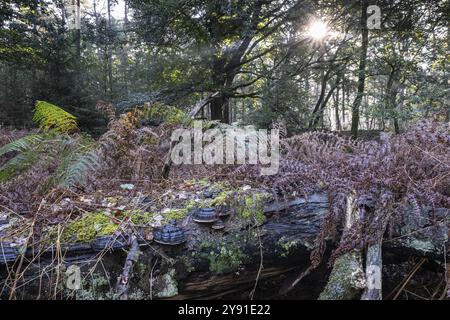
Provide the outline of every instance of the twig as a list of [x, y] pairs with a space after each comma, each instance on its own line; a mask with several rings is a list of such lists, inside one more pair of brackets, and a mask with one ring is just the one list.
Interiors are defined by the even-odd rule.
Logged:
[[253, 216], [256, 226], [257, 233], [258, 237], [260, 254], [260, 262], [254, 286], [251, 292], [250, 293], [250, 300], [253, 300], [260, 276], [261, 273], [264, 267], [263, 266], [263, 248], [261, 240], [261, 236], [260, 231], [256, 217], [256, 205], [257, 201], [255, 193], [253, 196]]
[[149, 278], [150, 285], [149, 283], [150, 287], [150, 300], [153, 300], [153, 273], [158, 261], [158, 258], [156, 258], [155, 262], [152, 267], [150, 274], [150, 280]]
[[40, 213], [42, 207], [45, 202], [45, 197], [41, 202], [31, 224], [29, 233], [26, 239], [25, 243], [23, 247], [23, 251], [21, 255], [19, 264], [16, 270], [16, 276], [13, 282], [13, 283], [9, 297], [9, 300], [12, 300], [14, 298], [16, 290], [18, 279], [22, 277], [21, 270], [25, 258], [25, 254], [29, 244], [30, 240], [33, 236], [34, 232], [34, 227], [36, 223], [38, 217]]
[[131, 238], [131, 247], [126, 259], [122, 274], [122, 275], [118, 277], [116, 292], [120, 300], [128, 300], [128, 291], [129, 279], [134, 263], [138, 260], [139, 256], [139, 247], [138, 242], [136, 236], [133, 235]]
[[293, 281], [286, 285], [281, 288], [279, 292], [280, 292], [280, 294], [284, 295], [288, 293], [293, 289], [294, 289], [297, 284], [305, 277], [310, 274], [313, 269], [314, 271], [314, 267], [311, 265], [305, 270], [300, 273]]
[[408, 283], [414, 275], [416, 273], [426, 260], [426, 258], [422, 258], [411, 271], [404, 281], [403, 282], [399, 289], [393, 298], [393, 300], [396, 300], [404, 289]]

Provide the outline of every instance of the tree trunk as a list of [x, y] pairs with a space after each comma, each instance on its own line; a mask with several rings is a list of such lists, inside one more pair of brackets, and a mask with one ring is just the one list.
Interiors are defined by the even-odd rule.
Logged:
[[[128, 44], [124, 42], [121, 54], [121, 60], [122, 78], [124, 91], [127, 96], [129, 94], [128, 83], [128, 76], [127, 78], [128, 72]], [[124, 1], [124, 21], [123, 30], [126, 41], [128, 42], [128, 6], [126, 1]]]
[[[75, 97], [77, 104], [79, 108], [81, 103], [82, 90], [82, 86], [81, 65], [81, 25], [79, 29], [77, 25], [77, 28], [75, 28], [75, 45], [76, 49], [75, 62], [74, 67], [75, 65], [75, 82], [74, 86], [75, 90]], [[80, 0], [76, 0], [77, 11], [77, 13], [79, 9], [81, 15], [81, 7]], [[78, 17], [75, 18], [78, 19]]]
[[327, 83], [329, 79], [329, 75], [330, 71], [329, 71], [325, 73], [322, 72], [321, 76], [320, 89], [320, 95], [319, 92], [319, 86], [317, 83], [316, 90], [316, 95], [318, 95], [319, 96], [315, 106], [312, 113], [312, 117], [309, 123], [309, 129], [313, 129], [317, 124], [320, 118], [320, 111], [322, 107], [325, 96], [326, 91]]
[[392, 112], [392, 116], [395, 133], [398, 134], [400, 133], [398, 118], [397, 114], [396, 101], [398, 90], [397, 70], [396, 66], [392, 66], [391, 72], [389, 76], [386, 89], [386, 93], [387, 95], [386, 100], [387, 110], [391, 112]]
[[212, 98], [210, 106], [211, 112], [211, 120], [219, 120], [222, 122], [227, 123], [229, 122], [227, 117], [228, 113], [225, 112], [225, 109], [227, 109], [226, 106], [228, 103], [228, 99], [223, 96], [225, 95], [221, 94], [219, 96]]
[[334, 99], [335, 117], [336, 127], [336, 131], [341, 131], [341, 127], [339, 111], [339, 86], [336, 91]]
[[232, 87], [235, 76], [234, 72], [227, 72], [224, 65], [225, 61], [222, 59], [218, 59], [214, 64], [213, 71], [214, 69], [213, 83], [214, 81], [214, 89], [220, 93], [211, 100], [210, 108], [211, 112], [211, 120], [218, 120], [224, 123], [230, 124], [230, 106], [229, 101], [231, 92], [229, 92], [231, 87]]
[[342, 130], [345, 130], [346, 114], [345, 115], [346, 105], [346, 93], [345, 80], [343, 80], [342, 89]]
[[367, 62], [368, 38], [368, 29], [366, 25], [367, 21], [367, 0], [362, 0], [361, 5], [361, 22], [362, 44], [360, 54], [360, 59], [358, 71], [358, 87], [357, 92], [352, 108], [352, 114], [351, 133], [353, 138], [357, 138], [358, 134], [359, 123], [360, 117], [360, 108], [362, 100], [365, 90], [366, 66]]
[[321, 119], [323, 119], [323, 114], [329, 100], [332, 96], [339, 83], [340, 80], [339, 75], [338, 77], [333, 85], [330, 89], [325, 98], [323, 96], [321, 100], [319, 109], [315, 112], [314, 117], [312, 121], [312, 125], [310, 125], [310, 129], [315, 128]]
[[[108, 86], [110, 99], [113, 100], [113, 70], [112, 51], [112, 47], [110, 43], [108, 43], [107, 46], [107, 60], [108, 82]], [[108, 15], [107, 24], [107, 29], [110, 36], [112, 31], [111, 26], [111, 0], [107, 0], [107, 11]], [[110, 42], [112, 41], [111, 37], [110, 39], [109, 38]]]

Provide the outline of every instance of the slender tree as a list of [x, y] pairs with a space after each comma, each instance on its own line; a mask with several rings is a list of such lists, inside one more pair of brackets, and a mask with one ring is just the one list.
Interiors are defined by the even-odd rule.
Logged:
[[361, 0], [361, 19], [360, 23], [361, 31], [361, 43], [359, 63], [358, 74], [358, 84], [356, 96], [352, 106], [351, 132], [352, 138], [357, 138], [358, 134], [359, 123], [360, 117], [360, 108], [363, 97], [365, 92], [366, 72], [367, 59], [367, 55], [369, 40], [369, 31], [367, 27], [367, 6], [368, 8], [367, 0]]

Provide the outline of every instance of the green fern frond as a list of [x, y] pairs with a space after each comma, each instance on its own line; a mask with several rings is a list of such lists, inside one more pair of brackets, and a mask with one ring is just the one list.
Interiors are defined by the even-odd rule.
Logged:
[[0, 147], [0, 158], [10, 153], [14, 153], [12, 158], [0, 167], [0, 181], [5, 181], [27, 169], [38, 168], [51, 171], [51, 175], [43, 185], [43, 191], [56, 186], [67, 188], [84, 183], [88, 174], [95, 170], [99, 165], [100, 152], [97, 144], [89, 135], [69, 134], [77, 129], [75, 117], [57, 107], [46, 102], [39, 101], [36, 106], [34, 119], [45, 132], [24, 137]]
[[63, 188], [68, 188], [77, 185], [83, 185], [86, 181], [87, 175], [99, 167], [99, 153], [96, 148], [96, 143], [88, 136], [79, 136], [70, 138], [70, 137], [60, 144], [61, 148], [59, 152], [59, 157], [60, 161], [58, 167], [51, 178], [51, 185], [56, 185]]
[[33, 148], [37, 145], [43, 142], [43, 135], [41, 134], [35, 134], [33, 135], [26, 136], [14, 141], [7, 144], [0, 148], [0, 157], [10, 152], [24, 152], [29, 150]]
[[68, 133], [78, 131], [78, 125], [77, 127], [76, 117], [65, 111], [59, 107], [44, 101], [37, 101], [34, 114], [33, 119], [39, 126], [39, 128], [45, 131], [52, 131], [60, 133]]
[[96, 150], [89, 150], [84, 153], [74, 153], [73, 156], [66, 160], [66, 165], [60, 167], [58, 171], [62, 171], [63, 175], [59, 177], [57, 185], [60, 187], [66, 188], [77, 185], [83, 185], [86, 181], [88, 174], [94, 170], [99, 167], [99, 156]]
[[3, 182], [32, 167], [40, 160], [39, 153], [34, 152], [30, 151], [28, 152], [22, 153], [18, 155], [10, 160], [0, 168], [0, 182]]
[[27, 136], [10, 143], [0, 148], [0, 157], [11, 152], [16, 152], [17, 154], [0, 168], [0, 182], [6, 181], [12, 177], [34, 167], [46, 168], [57, 160], [58, 164], [56, 169], [48, 180], [43, 185], [43, 191], [47, 190], [52, 187], [56, 186], [67, 188], [77, 185], [82, 185], [86, 180], [87, 175], [99, 167], [99, 153], [94, 140], [88, 136], [46, 133]]
[[7, 144], [0, 148], [0, 157], [11, 152], [15, 152], [19, 153], [16, 155], [2, 166], [0, 168], [0, 181], [5, 181], [15, 175], [29, 168], [37, 161], [40, 150], [43, 146], [44, 136], [39, 134], [27, 136]]

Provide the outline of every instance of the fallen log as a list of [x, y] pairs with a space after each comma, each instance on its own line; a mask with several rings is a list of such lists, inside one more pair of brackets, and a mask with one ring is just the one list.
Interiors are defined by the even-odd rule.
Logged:
[[[330, 275], [330, 270], [326, 263], [333, 245], [329, 244], [323, 264], [315, 270], [310, 269], [310, 255], [314, 242], [323, 220], [328, 211], [328, 201], [324, 195], [314, 195], [307, 199], [296, 199], [291, 201], [273, 204], [265, 208], [266, 222], [257, 227], [241, 222], [237, 223], [233, 217], [226, 221], [226, 229], [222, 232], [214, 231], [207, 226], [200, 225], [189, 219], [183, 223], [189, 238], [187, 245], [179, 248], [158, 247], [174, 260], [166, 265], [160, 264], [154, 273], [155, 277], [171, 275], [171, 285], [177, 283], [177, 289], [170, 294], [155, 297], [166, 299], [213, 299], [238, 292], [246, 292], [242, 298], [251, 298], [256, 281], [258, 284], [256, 292], [262, 290], [261, 296], [278, 298], [287, 294], [291, 297], [304, 297], [315, 300], [323, 290]], [[442, 254], [442, 244], [438, 238], [436, 243], [432, 238], [414, 239], [408, 236], [409, 241], [389, 241], [383, 252], [390, 255], [399, 250], [408, 250], [410, 255], [398, 256], [394, 263], [405, 261], [412, 256], [428, 257], [431, 261]], [[369, 250], [370, 254], [365, 266], [381, 263], [381, 251], [374, 247]], [[362, 291], [365, 276], [360, 257], [355, 258], [358, 264], [360, 284], [357, 291]], [[381, 297], [381, 290], [376, 286], [366, 293], [365, 298], [376, 299]], [[154, 291], [163, 290], [157, 286], [168, 282], [155, 279]], [[368, 276], [370, 281], [379, 281], [371, 277], [382, 276], [378, 273]], [[307, 286], [302, 284], [309, 279], [315, 280]], [[415, 242], [427, 244], [415, 248]], [[446, 227], [441, 230], [442, 235], [446, 234]], [[264, 292], [264, 283], [270, 284]], [[263, 262], [260, 252], [262, 247]], [[355, 294], [351, 296], [342, 298], [353, 298]]]
[[[324, 257], [324, 263], [315, 270], [307, 270], [310, 266], [310, 254], [314, 246], [314, 240], [328, 211], [328, 201], [325, 195], [314, 195], [306, 199], [296, 199], [287, 202], [273, 203], [264, 208], [265, 221], [257, 226], [252, 219], [243, 219], [233, 215], [225, 220], [225, 228], [220, 231], [212, 229], [211, 225], [195, 223], [190, 215], [179, 224], [186, 232], [188, 242], [177, 246], [169, 246], [140, 242], [141, 254], [138, 261], [134, 261], [133, 272], [127, 267], [127, 274], [133, 274], [126, 283], [129, 299], [213, 299], [228, 295], [245, 294], [240, 298], [249, 298], [252, 292], [259, 298], [279, 298], [288, 294], [292, 298], [316, 299], [326, 286], [330, 271], [326, 264], [332, 246], [330, 242]], [[383, 261], [387, 263], [398, 263], [414, 256], [427, 258], [431, 260], [441, 258], [444, 249], [441, 240], [435, 241], [430, 238], [414, 238], [418, 234], [402, 236], [383, 242]], [[69, 264], [76, 264], [82, 266], [82, 273], [97, 278], [116, 279], [124, 272], [124, 262], [128, 260], [121, 249], [110, 251], [102, 256], [102, 264], [95, 262], [96, 252], [92, 250], [90, 258], [87, 253], [89, 246], [83, 246], [80, 250], [85, 258], [76, 259], [78, 252], [71, 256], [70, 250], [66, 252], [65, 261]], [[109, 285], [94, 290], [90, 284], [86, 284], [83, 289], [76, 293], [77, 298], [91, 297], [93, 292], [104, 295], [93, 298], [108, 298], [106, 294], [114, 284], [109, 281]], [[24, 279], [36, 278], [36, 270], [29, 268], [29, 277]], [[32, 286], [20, 287], [32, 296]], [[444, 236], [447, 229], [443, 226], [439, 232]], [[95, 265], [95, 270], [91, 269]]]
[[[255, 232], [257, 227], [244, 224], [237, 228], [217, 234], [217, 239], [214, 245], [205, 244], [197, 231], [210, 233], [208, 226], [188, 225], [186, 226], [191, 234], [191, 250], [197, 253], [191, 265], [196, 272], [181, 274], [177, 279], [179, 283], [179, 295], [172, 297], [176, 299], [195, 298], [212, 298], [227, 294], [235, 290], [252, 289], [257, 281], [262, 282], [275, 278], [284, 278], [289, 272], [307, 268], [310, 263], [310, 253], [313, 247], [313, 243], [324, 217], [328, 210], [327, 197], [316, 195], [308, 199], [297, 199], [293, 201], [274, 204], [264, 209], [268, 220], [259, 227], [259, 232]], [[264, 258], [264, 262], [260, 272], [261, 258], [260, 247]]]

